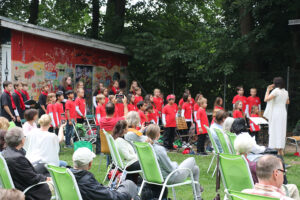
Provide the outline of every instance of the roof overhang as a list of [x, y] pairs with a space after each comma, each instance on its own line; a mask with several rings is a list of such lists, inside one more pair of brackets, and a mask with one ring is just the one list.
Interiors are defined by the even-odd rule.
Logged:
[[127, 49], [123, 46], [110, 43], [104, 42], [97, 40], [79, 36], [70, 34], [63, 32], [46, 28], [26, 23], [17, 21], [4, 17], [0, 16], [0, 26], [3, 27], [14, 30], [32, 34], [35, 35], [53, 39], [71, 43], [80, 45], [93, 48], [99, 49], [116, 53], [122, 54], [126, 54], [125, 51]]

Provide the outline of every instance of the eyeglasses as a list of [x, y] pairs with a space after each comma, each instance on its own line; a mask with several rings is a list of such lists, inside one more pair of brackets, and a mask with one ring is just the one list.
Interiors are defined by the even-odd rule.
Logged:
[[286, 176], [286, 170], [281, 169], [277, 169], [277, 170], [282, 172], [284, 176], [285, 174]]

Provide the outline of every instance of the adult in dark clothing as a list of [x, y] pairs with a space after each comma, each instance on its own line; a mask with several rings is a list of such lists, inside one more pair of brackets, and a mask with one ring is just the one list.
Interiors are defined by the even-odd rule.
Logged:
[[30, 100], [30, 97], [28, 91], [28, 84], [24, 82], [22, 82], [22, 88], [21, 92], [24, 102], [27, 102], [25, 101]]
[[91, 151], [87, 148], [83, 147], [76, 150], [73, 155], [73, 159], [74, 169], [71, 169], [76, 179], [83, 200], [129, 200], [133, 199], [136, 200], [140, 199], [137, 193], [138, 193], [137, 186], [131, 181], [127, 180], [122, 182], [122, 183], [117, 190], [112, 190], [109, 188], [104, 186], [97, 181], [92, 173], [88, 171], [92, 165], [93, 159], [96, 155]]
[[[18, 127], [14, 127], [7, 132], [5, 136], [5, 140], [7, 147], [2, 153], [2, 154], [6, 161], [14, 184], [17, 189], [23, 191], [30, 186], [38, 183], [52, 180], [41, 174], [36, 173], [32, 165], [29, 161], [25, 156], [25, 152], [22, 147], [24, 146], [25, 138], [22, 129]], [[27, 192], [26, 193], [26, 200], [46, 200], [51, 199], [51, 192], [47, 183], [41, 184], [34, 187]]]
[[[18, 111], [20, 118], [20, 119], [24, 119], [25, 105], [21, 91], [22, 89], [22, 83], [20, 82], [18, 82], [14, 84], [14, 93], [12, 94], [14, 102]], [[16, 122], [16, 125], [20, 127], [21, 127], [21, 122]]]
[[62, 79], [62, 84], [58, 86], [58, 90], [63, 92], [65, 101], [62, 102], [65, 102], [68, 98], [66, 94], [66, 91], [71, 90], [73, 90], [72, 85], [72, 78], [69, 76], [67, 76]]
[[9, 81], [4, 81], [3, 84], [4, 91], [1, 96], [1, 116], [5, 117], [6, 118], [10, 121], [16, 121], [20, 122], [20, 118], [15, 103], [11, 94], [11, 92], [13, 89], [12, 83]]
[[40, 104], [39, 113], [39, 117], [43, 116], [42, 115], [47, 113], [47, 105], [46, 105], [48, 93], [49, 88], [47, 84], [44, 84], [41, 89], [41, 93], [39, 97], [38, 103]]

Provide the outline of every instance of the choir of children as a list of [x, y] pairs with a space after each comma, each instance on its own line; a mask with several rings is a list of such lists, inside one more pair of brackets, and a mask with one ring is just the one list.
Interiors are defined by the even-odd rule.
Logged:
[[[174, 138], [176, 134], [176, 116], [184, 117], [187, 124], [188, 130], [184, 133], [187, 134], [190, 128], [195, 124], [195, 131], [198, 137], [197, 144], [197, 151], [199, 155], [206, 155], [205, 148], [205, 143], [207, 136], [207, 131], [205, 126], [209, 126], [206, 110], [208, 103], [201, 93], [197, 94], [194, 101], [189, 90], [185, 89], [182, 99], [180, 99], [178, 106], [175, 102], [175, 95], [171, 94], [166, 97], [167, 103], [164, 103], [163, 95], [158, 88], [154, 89], [153, 94], [147, 94], [144, 101], [141, 90], [136, 81], [132, 82], [127, 99], [123, 90], [120, 90], [118, 81], [114, 81], [110, 93], [103, 83], [100, 82], [93, 94], [93, 106], [95, 109], [95, 120], [98, 131], [100, 130], [100, 120], [106, 117], [106, 104], [110, 101], [114, 106], [113, 118], [121, 118], [131, 111], [136, 111], [140, 118], [140, 124], [138, 128], [142, 128], [151, 124], [163, 125], [163, 144], [167, 149], [172, 150], [173, 146]], [[25, 102], [30, 99], [28, 92], [28, 84], [20, 82], [12, 83], [4, 80], [3, 85], [4, 91], [1, 97], [1, 115], [11, 121], [15, 121], [16, 124], [20, 126], [25, 112], [25, 120], [27, 121], [23, 126], [28, 131], [37, 126], [35, 123], [37, 117], [45, 113], [49, 114], [52, 121], [52, 128], [56, 133], [65, 116], [67, 121], [66, 130], [66, 147], [71, 147], [71, 139], [74, 134], [74, 127], [75, 123], [85, 123], [87, 112], [84, 85], [82, 82], [78, 82], [75, 92], [70, 85], [69, 90], [59, 91], [56, 93], [48, 93], [49, 87], [45, 83], [41, 88], [41, 93], [38, 101], [40, 106], [39, 111], [30, 108]], [[233, 118], [259, 117], [261, 106], [260, 98], [256, 96], [257, 92], [256, 88], [251, 88], [249, 98], [244, 97], [244, 88], [240, 85], [237, 89], [237, 94], [233, 99]], [[223, 98], [217, 97], [214, 104], [211, 125], [215, 122], [216, 113], [220, 110], [224, 110], [223, 105]], [[250, 120], [250, 131], [252, 135], [256, 137], [261, 128]], [[96, 152], [100, 154], [100, 138], [97, 138]], [[126, 103], [126, 114], [124, 107]], [[74, 94], [77, 95], [74, 101]], [[14, 92], [12, 93], [14, 86]]]

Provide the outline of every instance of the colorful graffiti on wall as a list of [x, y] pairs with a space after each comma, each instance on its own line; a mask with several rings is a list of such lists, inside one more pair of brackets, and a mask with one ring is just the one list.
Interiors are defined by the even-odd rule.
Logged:
[[93, 67], [92, 80], [92, 89], [100, 82], [104, 83], [106, 87], [110, 87], [114, 79], [114, 75], [118, 74], [120, 78], [126, 80], [126, 69], [128, 61], [127, 56], [110, 52], [81, 46], [56, 40], [46, 38], [12, 30], [11, 38], [12, 54], [12, 81], [24, 81], [28, 83], [30, 96], [37, 100], [40, 93], [40, 89], [43, 84], [47, 83], [52, 91], [56, 91], [64, 76], [71, 76], [75, 81], [75, 67], [79, 65], [88, 65]]

